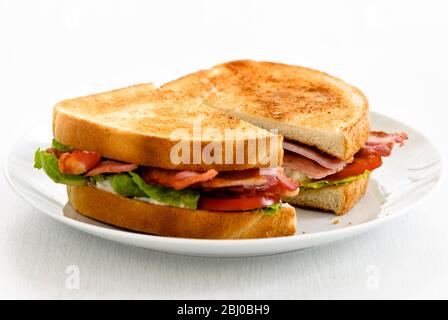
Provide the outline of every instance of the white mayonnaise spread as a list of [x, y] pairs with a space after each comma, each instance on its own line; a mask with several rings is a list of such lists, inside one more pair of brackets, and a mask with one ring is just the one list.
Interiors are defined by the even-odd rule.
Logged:
[[96, 188], [100, 189], [101, 190], [115, 194], [117, 194], [113, 189], [113, 188], [109, 180], [104, 180], [102, 181], [97, 181], [96, 184]]
[[149, 198], [140, 197], [136, 197], [132, 199], [136, 200], [150, 203], [155, 205], [168, 206], [167, 204], [160, 202], [157, 201], [153, 199]]

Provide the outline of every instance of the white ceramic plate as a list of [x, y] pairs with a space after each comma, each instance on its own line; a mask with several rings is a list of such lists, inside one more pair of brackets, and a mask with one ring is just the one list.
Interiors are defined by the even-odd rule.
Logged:
[[336, 241], [365, 232], [386, 222], [404, 213], [426, 196], [435, 186], [441, 174], [442, 168], [441, 158], [433, 145], [419, 132], [395, 120], [376, 113], [371, 113], [373, 129], [389, 132], [403, 131], [409, 134], [409, 139], [403, 148], [395, 148], [391, 157], [385, 158], [383, 166], [374, 172], [366, 194], [348, 214], [342, 217], [310, 210], [297, 209], [298, 219], [298, 231], [296, 235], [288, 237], [247, 240], [205, 240], [162, 237], [131, 232], [92, 220], [75, 212], [67, 202], [65, 186], [53, 183], [42, 171], [33, 168], [33, 153], [38, 147], [45, 148], [51, 141], [51, 126], [40, 129], [35, 128], [17, 142], [8, 154], [4, 162], [6, 178], [15, 192], [32, 205], [49, 216], [68, 225], [97, 236], [111, 240], [155, 250], [171, 253], [200, 256], [211, 256], [230, 257], [267, 255], [303, 249]]

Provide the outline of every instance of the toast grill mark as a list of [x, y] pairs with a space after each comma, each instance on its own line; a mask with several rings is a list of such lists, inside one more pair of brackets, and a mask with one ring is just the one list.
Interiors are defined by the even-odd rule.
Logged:
[[194, 121], [192, 130], [181, 128], [174, 130], [169, 137], [173, 141], [180, 141], [170, 149], [170, 157], [171, 163], [175, 165], [184, 164], [199, 164], [204, 163], [208, 165], [213, 164], [260, 164], [275, 167], [279, 167], [279, 144], [278, 129], [270, 129], [267, 135], [265, 129], [232, 129], [226, 128], [223, 135], [221, 129], [208, 127], [203, 131], [200, 117]]

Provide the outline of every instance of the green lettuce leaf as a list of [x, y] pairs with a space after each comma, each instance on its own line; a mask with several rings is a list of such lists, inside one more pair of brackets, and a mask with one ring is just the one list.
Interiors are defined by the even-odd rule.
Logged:
[[94, 185], [98, 182], [101, 182], [106, 180], [107, 179], [105, 175], [101, 174], [100, 174], [93, 176], [89, 177], [90, 181], [91, 184]]
[[279, 202], [264, 208], [259, 209], [258, 211], [259, 211], [263, 214], [268, 216], [272, 216], [276, 214], [277, 214], [280, 209], [282, 205], [280, 202]]
[[88, 179], [82, 176], [74, 175], [70, 175], [61, 173], [58, 168], [58, 160], [56, 156], [39, 149], [35, 152], [35, 162], [34, 167], [38, 169], [43, 169], [44, 171], [54, 182], [69, 185], [78, 186], [87, 184]]
[[111, 183], [113, 190], [118, 194], [122, 196], [129, 197], [146, 197], [146, 195], [137, 185], [129, 174], [126, 173], [122, 174], [115, 174], [108, 177]]
[[35, 152], [34, 161], [34, 168], [38, 169], [42, 169], [43, 167], [43, 165], [41, 159], [41, 152], [44, 152], [40, 150], [40, 148]]
[[159, 185], [154, 185], [148, 184], [137, 174], [133, 172], [129, 172], [133, 180], [138, 187], [145, 193], [147, 197], [161, 203], [171, 206], [175, 207], [179, 207], [191, 209], [197, 209], [197, 206], [200, 195], [199, 191], [194, 190], [190, 189], [177, 190]]
[[58, 142], [54, 139], [52, 141], [52, 148], [53, 148], [59, 151], [64, 152], [68, 152], [72, 150], [72, 148], [64, 145]]
[[328, 186], [341, 186], [352, 182], [359, 179], [363, 179], [368, 177], [370, 173], [370, 171], [365, 171], [364, 173], [356, 176], [353, 176], [338, 180], [333, 181], [325, 180], [314, 181], [306, 183], [301, 186], [301, 189], [316, 189]]

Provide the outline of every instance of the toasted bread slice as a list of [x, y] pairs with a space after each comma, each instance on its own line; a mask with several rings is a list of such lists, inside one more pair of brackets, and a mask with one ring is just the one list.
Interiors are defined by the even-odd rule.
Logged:
[[300, 190], [300, 193], [296, 196], [282, 199], [292, 205], [301, 207], [314, 208], [335, 213], [337, 215], [342, 215], [348, 212], [365, 193], [370, 178], [364, 178], [362, 179], [358, 179], [352, 182], [342, 186], [330, 186], [317, 189]]
[[[61, 143], [79, 149], [99, 152], [103, 157], [126, 162], [169, 169], [202, 171], [212, 169], [222, 171], [274, 166], [276, 162], [280, 167], [283, 154], [282, 138], [223, 112], [205, 105], [198, 99], [166, 90], [155, 89], [151, 84], [141, 84], [121, 89], [63, 101], [54, 106], [53, 123], [54, 138]], [[190, 155], [187, 160], [180, 163], [173, 162], [170, 151], [183, 140], [189, 145]], [[202, 157], [200, 151], [213, 142], [221, 146], [223, 152], [217, 153], [209, 152], [213, 157]], [[249, 156], [249, 144], [257, 145], [261, 140], [265, 142], [264, 152], [258, 152]], [[237, 146], [244, 145], [244, 155], [237, 159]], [[228, 129], [245, 134], [225, 135]], [[184, 135], [172, 136], [175, 130], [182, 131]], [[272, 145], [274, 149], [270, 151], [271, 139], [274, 139]], [[224, 152], [231, 150], [230, 157]], [[194, 155], [199, 148], [199, 157]], [[194, 132], [194, 127], [201, 131]], [[271, 151], [276, 156], [271, 157]], [[195, 148], [193, 144], [200, 147]]]
[[181, 91], [188, 95], [203, 98], [212, 106], [220, 109], [233, 116], [263, 128], [276, 129], [287, 138], [316, 147], [322, 151], [344, 160], [350, 160], [366, 141], [369, 129], [368, 101], [361, 91], [341, 80], [319, 71], [301, 67], [277, 63], [243, 60], [229, 62], [185, 76], [162, 86], [176, 91]]
[[88, 186], [67, 186], [69, 201], [75, 210], [88, 217], [120, 227], [140, 232], [164, 236], [209, 239], [244, 239], [286, 236], [296, 234], [296, 213], [294, 208], [286, 204], [272, 217], [259, 212], [221, 212], [198, 210], [193, 210], [156, 205], [141, 201], [126, 198]]

